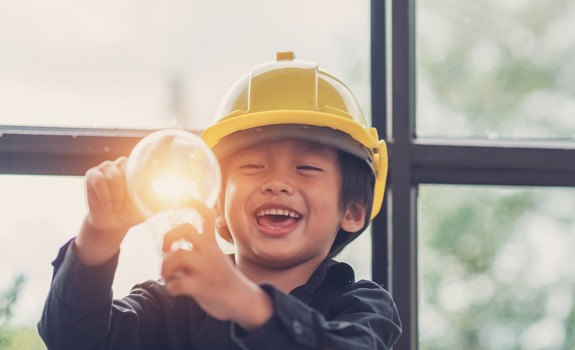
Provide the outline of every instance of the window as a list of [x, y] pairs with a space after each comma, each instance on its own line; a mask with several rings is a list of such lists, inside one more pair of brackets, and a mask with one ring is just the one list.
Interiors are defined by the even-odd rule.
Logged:
[[575, 38], [570, 24], [575, 15], [575, 7], [572, 1], [554, 0], [543, 5], [538, 1], [484, 1], [475, 3], [450, 0], [431, 1], [421, 0], [416, 2], [415, 16], [417, 71], [417, 104], [418, 116], [416, 126], [418, 137], [454, 137], [500, 139], [572, 139], [575, 134], [574, 103], [575, 91], [569, 77], [575, 73]]
[[369, 3], [346, 0], [308, 2], [301, 0], [286, 2], [275, 1], [225, 2], [177, 1], [168, 3], [158, 2], [126, 2], [121, 4], [111, 1], [81, 3], [63, 0], [48, 5], [40, 1], [4, 2], [0, 5], [0, 50], [2, 54], [0, 92], [0, 125], [152, 129], [174, 126], [201, 129], [210, 123], [220, 98], [232, 83], [256, 64], [273, 59], [276, 51], [295, 51], [296, 58], [320, 62], [348, 84], [361, 97], [363, 106], [369, 107]]
[[[573, 245], [574, 225], [568, 213], [573, 210], [572, 194], [575, 183], [575, 150], [573, 127], [572, 85], [563, 74], [573, 70], [572, 48], [575, 42], [564, 21], [574, 15], [573, 1], [554, 1], [543, 4], [533, 1], [490, 1], [478, 3], [421, 0], [388, 2], [387, 7], [380, 5], [371, 18], [388, 17], [388, 26], [372, 22], [372, 39], [375, 46], [389, 47], [389, 75], [373, 73], [373, 117], [390, 139], [391, 161], [387, 201], [387, 219], [377, 218], [373, 225], [374, 243], [386, 247], [390, 269], [383, 258], [373, 267], [374, 277], [389, 284], [403, 321], [404, 333], [394, 348], [399, 349], [567, 349], [573, 342], [573, 319], [572, 274], [559, 259], [571, 260], [561, 253]], [[388, 80], [389, 91], [382, 88]]]
[[[176, 127], [198, 131], [211, 123], [219, 100], [230, 85], [257, 64], [274, 59], [277, 51], [294, 51], [298, 59], [314, 61], [346, 82], [355, 93], [368, 119], [370, 115], [370, 2], [353, 0], [216, 2], [194, 1], [157, 2], [78, 2], [67, 0], [46, 3], [32, 0], [23, 2], [1, 2], [0, 7], [0, 170], [0, 306], [0, 349], [45, 349], [35, 330], [51, 278], [51, 264], [60, 246], [77, 233], [86, 211], [83, 176], [87, 169], [105, 160], [128, 154], [139, 139], [153, 129]], [[156, 247], [144, 226], [131, 230], [124, 242], [113, 289], [116, 296], [124, 295], [135, 283], [158, 277], [160, 265]], [[371, 275], [369, 248], [371, 235], [365, 234], [341, 258], [350, 260], [361, 279]], [[362, 254], [352, 253], [355, 249], [368, 251]], [[2, 308], [6, 300], [9, 309]]]
[[[64, 0], [48, 5], [35, 1], [0, 4], [0, 76], [0, 188], [2, 195], [0, 218], [1, 265], [0, 296], [19, 296], [11, 306], [12, 315], [0, 314], [0, 347], [8, 349], [44, 349], [34, 329], [50, 278], [50, 265], [60, 245], [75, 234], [85, 211], [82, 176], [87, 168], [127, 153], [148, 130], [175, 126], [198, 130], [207, 125], [220, 97], [232, 82], [256, 63], [272, 59], [275, 51], [294, 50], [298, 58], [319, 62], [348, 83], [373, 123], [387, 139], [391, 156], [387, 195], [381, 214], [373, 221], [371, 237], [365, 234], [343, 253], [363, 278], [371, 276], [393, 293], [405, 330], [395, 349], [499, 348], [564, 349], [575, 341], [572, 258], [574, 224], [572, 218], [575, 165], [573, 83], [575, 40], [571, 26], [575, 3], [569, 0], [545, 2], [508, 0], [473, 3], [450, 1], [303, 1], [274, 1], [230, 2], [214, 5], [189, 2], [126, 4], [105, 1], [86, 5]], [[129, 236], [114, 289], [117, 294], [125, 293], [133, 283], [157, 275], [157, 265], [152, 259], [137, 277], [130, 268], [141, 254], [155, 255], [153, 243], [133, 232]], [[474, 325], [461, 321], [473, 316]], [[522, 295], [514, 283], [524, 286]], [[364, 254], [369, 244], [373, 254]], [[526, 276], [525, 267], [535, 272]], [[532, 309], [521, 310], [527, 302]]]
[[575, 190], [547, 187], [471, 186], [421, 185], [419, 189], [418, 208], [418, 272], [420, 348], [431, 349], [461, 348], [472, 349], [561, 349], [575, 342], [575, 334], [572, 329], [575, 312], [573, 291], [575, 287], [574, 257], [572, 252], [575, 248], [575, 223], [572, 212], [575, 207]]

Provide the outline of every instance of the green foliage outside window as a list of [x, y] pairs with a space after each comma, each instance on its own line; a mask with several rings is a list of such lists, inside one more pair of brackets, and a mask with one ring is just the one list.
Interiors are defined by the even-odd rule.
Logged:
[[26, 279], [24, 275], [19, 274], [14, 279], [11, 285], [5, 290], [0, 292], [0, 349], [7, 350], [28, 350], [45, 349], [38, 335], [35, 327], [27, 325], [25, 326], [15, 326], [11, 324], [14, 308], [18, 301], [23, 287], [25, 285]]
[[[575, 260], [572, 253], [575, 249], [575, 192], [570, 189], [542, 189], [423, 185], [420, 189], [418, 220], [419, 326], [419, 343], [422, 350], [457, 349], [498, 349], [571, 350], [575, 342]], [[438, 137], [500, 139], [539, 139], [544, 147], [544, 139], [573, 140], [575, 136], [575, 35], [572, 24], [575, 19], [575, 0], [534, 1], [488, 0], [478, 2], [450, 0], [422, 0], [416, 2], [417, 49], [417, 136], [422, 137]]]
[[575, 85], [572, 80], [575, 75], [575, 32], [572, 24], [575, 19], [575, 1], [569, 0], [535, 1], [495, 0], [471, 1], [442, 0], [417, 0], [417, 89], [418, 101], [417, 132], [418, 136], [435, 137], [526, 139], [573, 139], [575, 134]]
[[502, 349], [514, 350], [525, 349], [571, 349], [575, 341], [575, 278], [575, 258], [572, 253], [575, 248], [575, 219], [572, 213], [575, 208], [575, 191], [560, 189], [538, 189], [474, 186], [444, 186], [428, 185], [421, 188], [419, 202], [419, 258], [420, 348], [424, 350], [457, 349], [491, 350]]

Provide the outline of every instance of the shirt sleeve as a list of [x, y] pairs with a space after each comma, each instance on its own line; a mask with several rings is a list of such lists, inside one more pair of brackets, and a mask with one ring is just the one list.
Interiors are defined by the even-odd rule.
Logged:
[[[159, 319], [159, 314], [151, 295], [141, 291], [126, 299], [113, 301], [112, 284], [118, 260], [118, 254], [105, 263], [95, 266], [88, 266], [82, 263], [77, 257], [74, 250], [74, 241], [72, 240], [61, 248], [57, 257], [53, 263], [54, 271], [52, 282], [42, 315], [38, 325], [38, 330], [48, 349], [136, 349], [141, 342], [140, 329], [144, 323]], [[153, 316], [140, 319], [143, 314]]]
[[314, 309], [292, 296], [288, 295], [273, 287], [267, 285], [261, 286], [272, 298], [275, 314], [265, 325], [250, 333], [245, 333], [236, 325], [232, 325], [232, 337], [241, 348], [255, 350], [272, 348], [277, 349], [333, 349], [380, 350], [389, 349], [397, 340], [401, 333], [401, 326], [397, 310], [393, 301], [388, 293], [375, 283], [367, 281], [360, 281], [341, 291], [331, 299], [322, 312]]

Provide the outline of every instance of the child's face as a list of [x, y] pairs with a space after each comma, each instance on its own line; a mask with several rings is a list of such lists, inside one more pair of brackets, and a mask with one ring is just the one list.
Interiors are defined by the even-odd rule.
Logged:
[[272, 267], [293, 266], [311, 259], [322, 260], [328, 253], [338, 231], [346, 217], [340, 208], [340, 195], [342, 184], [342, 173], [337, 153], [334, 149], [317, 143], [296, 139], [263, 142], [243, 149], [233, 154], [225, 164], [226, 177], [224, 206], [223, 210], [228, 227], [233, 237], [239, 257]]

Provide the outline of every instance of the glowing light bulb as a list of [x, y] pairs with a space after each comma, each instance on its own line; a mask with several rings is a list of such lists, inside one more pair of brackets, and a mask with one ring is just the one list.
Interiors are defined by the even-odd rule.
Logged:
[[197, 183], [194, 181], [190, 181], [182, 177], [175, 174], [168, 174], [165, 176], [156, 178], [151, 181], [151, 186], [154, 193], [160, 197], [162, 197], [173, 203], [179, 203], [184, 202], [188, 198], [199, 198], [200, 194], [197, 188]]
[[126, 180], [129, 193], [135, 205], [145, 216], [156, 241], [161, 245], [163, 235], [176, 226], [185, 223], [190, 223], [200, 232], [202, 232], [203, 223], [198, 211], [194, 209], [192, 203], [198, 201], [203, 203], [210, 208], [214, 206], [218, 198], [221, 187], [221, 173], [218, 161], [210, 149], [199, 136], [183, 130], [169, 129], [151, 133], [140, 141], [130, 154], [126, 167]]

